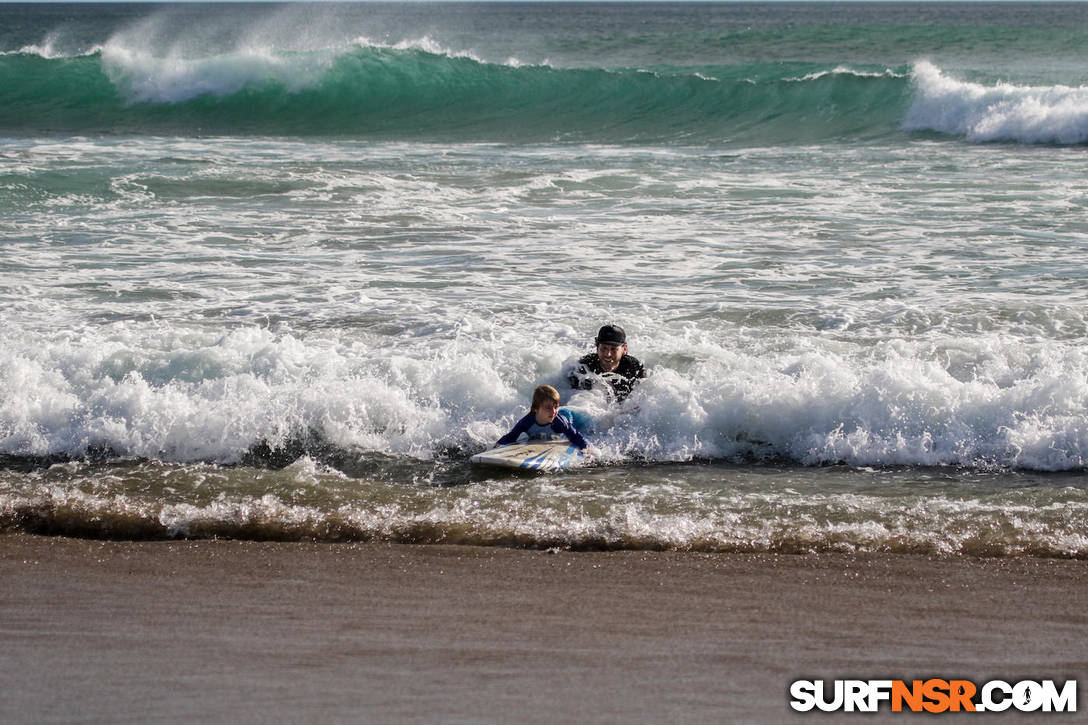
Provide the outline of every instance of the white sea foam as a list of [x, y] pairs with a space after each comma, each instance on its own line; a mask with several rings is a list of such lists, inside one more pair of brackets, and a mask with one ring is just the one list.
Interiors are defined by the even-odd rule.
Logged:
[[429, 35], [415, 38], [402, 40], [387, 46], [399, 50], [420, 50], [435, 55], [440, 55], [455, 58], [464, 58], [480, 62], [485, 62], [478, 54], [471, 50], [454, 51], [446, 47]]
[[102, 50], [101, 46], [93, 46], [89, 48], [77, 49], [71, 49], [65, 46], [64, 42], [54, 34], [50, 34], [39, 43], [32, 43], [10, 51], [0, 51], [0, 56], [9, 55], [35, 55], [47, 59], [53, 59], [94, 55]]
[[976, 142], [1011, 141], [1025, 143], [1081, 144], [1088, 141], [1088, 86], [1024, 86], [1007, 83], [988, 85], [949, 78], [941, 69], [929, 62], [915, 63], [913, 74], [916, 90], [915, 98], [902, 123], [905, 130], [930, 130], [961, 136]]
[[[247, 327], [219, 337], [161, 326], [155, 330], [129, 325], [49, 342], [12, 339], [0, 355], [0, 452], [24, 455], [78, 455], [102, 446], [124, 455], [167, 460], [237, 461], [258, 443], [277, 447], [312, 434], [343, 448], [424, 457], [450, 446], [470, 450], [495, 440], [522, 412], [533, 385], [544, 380], [565, 388], [561, 372], [580, 351], [566, 335], [537, 341], [478, 322], [452, 338], [398, 351], [343, 335], [302, 336]], [[639, 351], [654, 372], [629, 401], [627, 411], [596, 439], [607, 457], [617, 460], [633, 455], [658, 461], [747, 456], [785, 458], [812, 464], [842, 461], [857, 465], [995, 465], [1047, 470], [1081, 469], [1088, 461], [1088, 364], [1079, 350], [1047, 343], [1027, 352], [981, 338], [977, 344], [1017, 367], [1012, 384], [984, 375], [960, 380], [922, 347], [895, 345], [866, 350], [817, 346], [798, 340], [783, 352], [740, 352], [731, 345], [703, 345], [693, 350], [695, 364], [669, 363], [667, 351], [676, 340], [641, 330]], [[602, 416], [607, 412], [603, 399], [581, 398], [577, 403]]]
[[213, 536], [262, 539], [379, 540], [421, 543], [589, 548], [662, 549], [749, 552], [899, 552], [952, 555], [1087, 557], [1088, 539], [1084, 533], [1088, 506], [1083, 489], [1034, 486], [978, 490], [966, 481], [949, 492], [908, 474], [874, 489], [846, 474], [807, 481], [786, 470], [777, 474], [754, 467], [669, 467], [641, 477], [637, 469], [624, 476], [596, 468], [585, 477], [489, 478], [474, 485], [435, 488], [408, 482], [352, 479], [305, 459], [283, 471], [149, 463], [108, 468], [78, 462], [19, 477], [0, 470], [0, 527], [143, 538]]
[[830, 76], [849, 76], [861, 78], [902, 78], [906, 76], [891, 69], [887, 68], [882, 71], [863, 71], [840, 65], [830, 70], [819, 71], [807, 74], [801, 77], [786, 78], [785, 81], [802, 82], [816, 80]]

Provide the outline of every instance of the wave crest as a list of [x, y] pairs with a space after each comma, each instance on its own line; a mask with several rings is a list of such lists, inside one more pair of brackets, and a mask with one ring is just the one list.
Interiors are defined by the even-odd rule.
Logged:
[[812, 140], [855, 134], [894, 133], [899, 109], [905, 108], [908, 79], [893, 71], [795, 65], [755, 64], [725, 67], [627, 69], [567, 68], [524, 64], [514, 57], [503, 63], [485, 62], [470, 51], [450, 50], [426, 36], [387, 45], [361, 38], [341, 47], [317, 50], [282, 50], [255, 43], [212, 55], [177, 48], [157, 49], [113, 39], [92, 55], [55, 58], [43, 52], [0, 57], [0, 130], [41, 132], [43, 128], [76, 133], [221, 133], [374, 135], [442, 139], [601, 142], [645, 141]]
[[1088, 142], [1088, 86], [1021, 86], [1002, 82], [991, 86], [949, 78], [940, 68], [926, 61], [915, 65], [913, 76], [917, 91], [903, 122], [905, 130], [927, 130], [964, 137], [971, 142], [999, 142], [1077, 144]]

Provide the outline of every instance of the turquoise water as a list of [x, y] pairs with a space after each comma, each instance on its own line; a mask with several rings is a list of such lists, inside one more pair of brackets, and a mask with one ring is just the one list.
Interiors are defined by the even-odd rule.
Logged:
[[[1084, 250], [1088, 185], [1082, 171], [1088, 107], [1082, 56], [1088, 8], [1061, 4], [468, 4], [0, 5], [0, 527], [84, 536], [380, 539], [496, 545], [797, 551], [865, 550], [1081, 557], [1088, 551], [1088, 361]], [[534, 386], [554, 383], [570, 403], [602, 417], [616, 412], [604, 398], [568, 392], [564, 375], [604, 321], [622, 324], [651, 375], [594, 441], [602, 456], [585, 470], [527, 478], [474, 469], [466, 462], [522, 416]]]

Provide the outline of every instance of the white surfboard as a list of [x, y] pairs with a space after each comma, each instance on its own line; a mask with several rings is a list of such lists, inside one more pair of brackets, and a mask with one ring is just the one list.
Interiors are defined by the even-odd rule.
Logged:
[[470, 457], [471, 463], [530, 470], [551, 471], [582, 465], [586, 460], [583, 451], [572, 445], [565, 439], [560, 440], [534, 440], [498, 446]]

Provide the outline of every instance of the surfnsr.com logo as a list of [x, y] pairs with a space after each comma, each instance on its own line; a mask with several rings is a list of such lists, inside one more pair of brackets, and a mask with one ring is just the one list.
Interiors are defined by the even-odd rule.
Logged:
[[1070, 680], [1059, 686], [1052, 680], [1009, 682], [994, 680], [978, 685], [968, 680], [949, 680], [932, 678], [925, 680], [836, 680], [829, 684], [821, 680], [797, 680], [790, 685], [790, 706], [796, 711], [807, 712], [815, 709], [826, 712], [877, 712], [886, 703], [892, 712], [902, 711], [936, 713], [955, 712], [1001, 712], [1009, 710], [1024, 712], [1077, 712], [1077, 680]]

